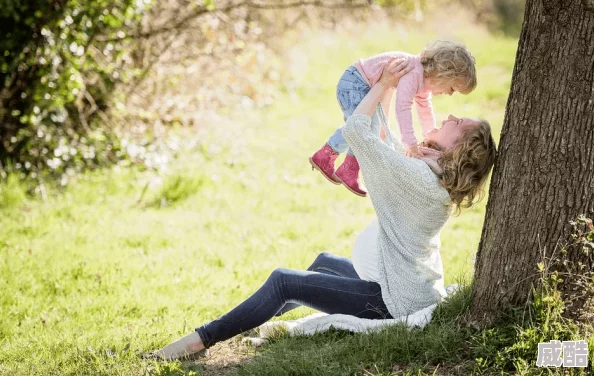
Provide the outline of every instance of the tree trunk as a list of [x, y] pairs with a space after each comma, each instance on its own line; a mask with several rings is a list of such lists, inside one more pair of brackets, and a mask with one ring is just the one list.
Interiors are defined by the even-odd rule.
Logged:
[[[594, 211], [594, 0], [528, 0], [513, 73], [512, 83], [499, 145], [499, 156], [494, 168], [482, 236], [476, 259], [471, 316], [481, 325], [487, 325], [500, 316], [504, 309], [510, 305], [523, 306], [531, 294], [531, 286], [537, 286], [539, 281], [537, 264], [559, 251], [558, 245], [569, 240], [570, 221], [582, 214], [592, 218]], [[573, 261], [586, 263], [586, 270], [593, 271], [592, 257], [575, 252], [567, 256]]]

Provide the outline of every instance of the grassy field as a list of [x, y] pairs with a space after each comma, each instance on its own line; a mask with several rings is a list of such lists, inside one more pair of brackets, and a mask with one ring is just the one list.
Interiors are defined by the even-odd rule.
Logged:
[[[374, 214], [370, 201], [351, 194], [343, 187], [331, 185], [311, 170], [307, 159], [343, 120], [335, 98], [335, 84], [345, 68], [356, 59], [391, 49], [418, 52], [429, 39], [454, 38], [464, 41], [476, 57], [479, 76], [477, 90], [469, 96], [436, 97], [433, 103], [439, 120], [450, 114], [488, 118], [498, 136], [502, 122], [517, 41], [488, 34], [481, 27], [449, 21], [437, 23], [435, 29], [375, 23], [347, 31], [303, 34], [286, 55], [290, 77], [283, 95], [265, 110], [235, 110], [229, 119], [202, 125], [193, 131], [199, 142], [161, 176], [123, 168], [86, 175], [60, 193], [51, 190], [46, 201], [26, 198], [17, 179], [0, 186], [0, 375], [118, 375], [206, 373], [218, 374], [255, 353], [232, 341], [213, 350], [213, 358], [205, 365], [160, 364], [139, 359], [137, 353], [161, 346], [235, 306], [258, 287], [275, 267], [306, 268], [321, 251], [348, 256], [356, 235], [372, 220]], [[471, 276], [484, 213], [484, 202], [450, 221], [441, 235], [446, 284]], [[345, 337], [333, 333], [315, 337], [317, 353], [299, 351], [309, 344], [302, 339], [286, 342], [283, 352], [293, 347], [294, 368], [286, 368], [286, 374], [356, 374], [362, 370], [341, 368], [342, 357], [324, 357], [323, 349], [348, 347]], [[371, 372], [375, 363], [385, 370], [386, 354], [367, 351], [361, 354], [361, 364]], [[243, 374], [284, 374], [278, 368], [253, 368], [257, 362], [236, 371]], [[383, 343], [385, 353], [394, 337], [358, 336], [357, 343]], [[357, 355], [343, 351], [344, 358], [358, 365]], [[298, 317], [310, 311], [299, 309], [287, 317]], [[265, 352], [275, 352], [272, 345]]]

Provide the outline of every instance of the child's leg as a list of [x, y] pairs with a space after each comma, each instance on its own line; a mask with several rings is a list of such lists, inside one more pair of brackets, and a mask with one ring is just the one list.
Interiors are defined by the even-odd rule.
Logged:
[[[370, 89], [354, 66], [350, 66], [344, 73], [338, 83], [337, 88], [337, 98], [344, 116], [344, 120], [351, 116], [354, 110]], [[339, 154], [348, 150], [348, 144], [342, 134], [342, 127], [337, 129], [325, 144], [309, 159], [312, 169], [316, 169], [321, 172], [323, 176], [334, 184], [341, 184], [335, 175], [335, 161]]]
[[[351, 65], [345, 72], [339, 81], [337, 88], [337, 99], [343, 114], [344, 122], [351, 115], [370, 89], [355, 67]], [[339, 127], [329, 139], [327, 143], [335, 152], [342, 153], [348, 150], [348, 144], [342, 134], [342, 127]]]
[[[338, 90], [337, 94], [345, 119], [352, 115], [357, 107], [371, 89], [365, 82], [360, 73], [353, 67], [350, 73], [352, 82], [353, 90]], [[359, 166], [357, 161], [351, 150], [347, 146], [347, 155], [342, 165], [338, 168], [334, 174], [335, 180], [339, 181], [348, 189], [352, 192], [360, 196], [365, 197], [367, 193], [366, 189], [362, 186], [359, 177]], [[372, 118], [372, 129], [374, 133], [379, 135], [379, 120], [378, 116], [374, 114]]]
[[[343, 112], [345, 123], [349, 116], [351, 116], [357, 107], [371, 89], [367, 84], [357, 69], [351, 66], [347, 70], [339, 82], [337, 89], [337, 98], [340, 106]], [[346, 141], [342, 135], [342, 126], [334, 134], [330, 139], [328, 143], [335, 151], [340, 152], [347, 151], [348, 155], [353, 155]], [[379, 136], [380, 128], [380, 119], [377, 109], [372, 117], [372, 131]]]

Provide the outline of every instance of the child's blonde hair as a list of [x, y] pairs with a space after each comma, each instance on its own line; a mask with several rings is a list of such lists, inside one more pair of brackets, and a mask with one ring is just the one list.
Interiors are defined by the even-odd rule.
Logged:
[[424, 70], [424, 77], [431, 79], [436, 83], [441, 84], [450, 84], [457, 83], [461, 86], [457, 90], [463, 94], [467, 94], [471, 92], [476, 88], [477, 82], [474, 58], [466, 47], [457, 43], [445, 41], [436, 41], [429, 44], [420, 54], [422, 63]]

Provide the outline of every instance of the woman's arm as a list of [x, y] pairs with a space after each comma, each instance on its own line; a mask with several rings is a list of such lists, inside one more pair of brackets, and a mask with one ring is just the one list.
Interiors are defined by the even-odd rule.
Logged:
[[[390, 127], [389, 115], [391, 100], [394, 93], [394, 89], [390, 88], [384, 92], [383, 98], [381, 100], [381, 104], [383, 112], [385, 116], [387, 130], [388, 129], [389, 131]], [[386, 137], [385, 128], [380, 125], [380, 137], [383, 141]], [[380, 124], [382, 120], [380, 117]]]
[[389, 126], [389, 114], [391, 102], [394, 92], [394, 88], [389, 88], [391, 89], [386, 90], [382, 99], [381, 98], [381, 103], [383, 111], [386, 117], [386, 121], [388, 126]]
[[[420, 197], [426, 194], [432, 195], [435, 190], [428, 188], [434, 186], [436, 177], [426, 164], [419, 159], [407, 157], [400, 152], [395, 151], [383, 142], [379, 138], [371, 129], [371, 117], [387, 87], [397, 86], [399, 76], [403, 75], [402, 71], [403, 66], [390, 65], [381, 77], [386, 79], [373, 87], [348, 119], [342, 130], [343, 134], [359, 163], [367, 189], [378, 214], [383, 210], [381, 202], [392, 199], [395, 190], [399, 195], [409, 196], [416, 202], [423, 202], [429, 197]], [[401, 69], [395, 74], [391, 74], [390, 70]]]
[[388, 87], [379, 82], [375, 84], [356, 108], [352, 115], [356, 115], [361, 114], [371, 117], [373, 114], [388, 88]]

